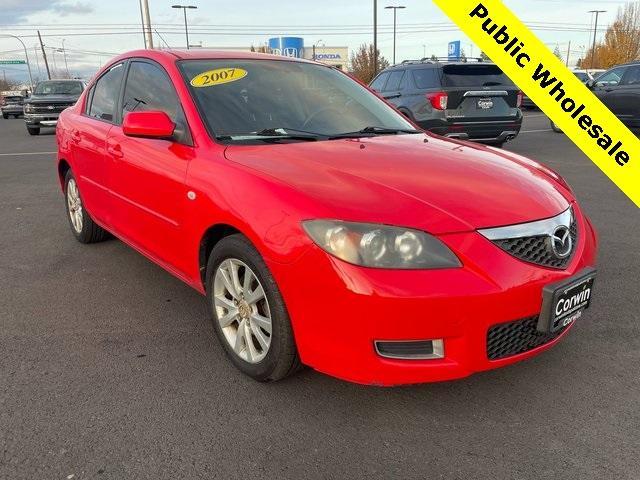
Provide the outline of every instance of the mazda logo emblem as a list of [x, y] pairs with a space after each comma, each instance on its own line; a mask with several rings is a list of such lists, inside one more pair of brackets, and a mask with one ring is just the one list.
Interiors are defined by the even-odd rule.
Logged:
[[550, 243], [551, 249], [554, 255], [559, 258], [565, 258], [570, 255], [573, 245], [573, 241], [571, 237], [569, 228], [563, 225], [556, 228], [550, 237]]

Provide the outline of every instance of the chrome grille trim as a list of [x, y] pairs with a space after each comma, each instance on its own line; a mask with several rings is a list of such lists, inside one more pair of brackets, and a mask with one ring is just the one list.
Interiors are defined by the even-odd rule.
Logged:
[[482, 229], [477, 231], [490, 241], [539, 236], [550, 236], [558, 226], [563, 226], [570, 227], [574, 220], [573, 210], [571, 207], [555, 217], [527, 223], [494, 228]]
[[[526, 262], [550, 268], [565, 269], [572, 259], [576, 249], [578, 238], [577, 222], [571, 207], [555, 217], [517, 225], [479, 230], [479, 233], [510, 255]], [[560, 252], [558, 248], [567, 242], [568, 252]], [[564, 240], [560, 240], [558, 231], [564, 231]]]

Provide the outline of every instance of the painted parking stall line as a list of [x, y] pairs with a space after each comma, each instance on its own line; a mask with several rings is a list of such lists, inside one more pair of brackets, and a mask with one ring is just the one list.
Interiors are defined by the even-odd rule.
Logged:
[[515, 82], [612, 181], [640, 208], [640, 141], [554, 54], [499, 0], [460, 0], [453, 2], [446, 0], [433, 1]]
[[27, 152], [7, 153], [0, 153], [0, 156], [19, 156], [38, 155], [48, 155], [55, 154], [58, 152], [52, 151], [48, 151], [46, 152]]

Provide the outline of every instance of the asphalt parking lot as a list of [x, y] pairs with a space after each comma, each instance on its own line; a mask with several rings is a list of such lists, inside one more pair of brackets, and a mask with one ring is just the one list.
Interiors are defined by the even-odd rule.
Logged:
[[533, 360], [455, 382], [389, 389], [353, 385], [307, 370], [283, 382], [263, 386], [245, 377], [227, 361], [208, 321], [204, 298], [117, 240], [83, 247], [70, 234], [55, 171], [53, 134], [29, 137], [22, 120], [0, 120], [0, 436], [0, 479], [234, 479], [307, 478], [454, 479], [637, 479], [640, 454], [640, 307], [637, 284], [640, 276], [640, 215], [638, 209], [563, 135], [551, 132], [546, 117], [539, 112], [528, 113], [522, 133], [508, 148], [548, 164], [567, 178], [600, 234], [599, 274], [592, 308], [559, 345]]

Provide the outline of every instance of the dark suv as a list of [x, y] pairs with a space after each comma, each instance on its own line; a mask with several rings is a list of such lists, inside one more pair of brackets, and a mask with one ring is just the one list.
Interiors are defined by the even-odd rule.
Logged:
[[501, 146], [518, 135], [522, 121], [521, 105], [522, 93], [497, 65], [479, 60], [450, 62], [425, 59], [416, 61], [407, 61], [384, 70], [371, 82], [370, 87], [376, 91], [422, 128], [445, 136], [480, 142], [496, 146]]
[[636, 129], [640, 128], [640, 62], [634, 62], [614, 67], [603, 73], [594, 80], [589, 81], [587, 85], [593, 92], [611, 111], [615, 115], [628, 127]]
[[24, 106], [24, 114], [26, 126], [29, 134], [34, 135], [39, 135], [41, 127], [48, 127], [57, 125], [58, 116], [61, 112], [68, 107], [73, 106], [84, 90], [85, 84], [79, 80], [49, 80], [38, 83], [31, 97], [26, 100]]

